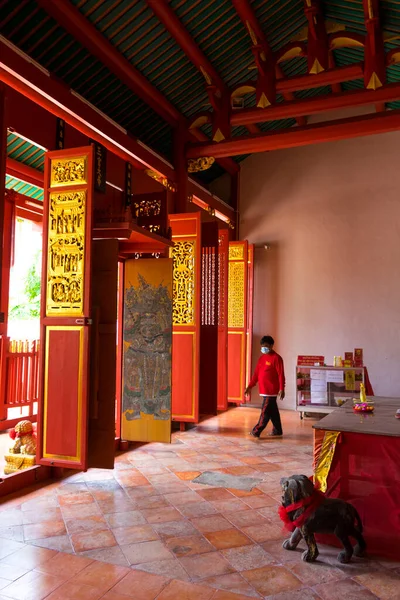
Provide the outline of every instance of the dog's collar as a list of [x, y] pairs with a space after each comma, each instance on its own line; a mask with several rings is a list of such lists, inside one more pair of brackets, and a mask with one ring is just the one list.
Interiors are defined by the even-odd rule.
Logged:
[[[279, 515], [281, 519], [285, 524], [286, 528], [293, 531], [297, 527], [301, 527], [309, 517], [323, 501], [325, 497], [320, 491], [314, 490], [313, 494], [301, 500], [286, 507], [282, 506], [279, 507]], [[304, 510], [298, 518], [293, 521], [290, 520], [289, 513], [296, 511], [304, 507]]]

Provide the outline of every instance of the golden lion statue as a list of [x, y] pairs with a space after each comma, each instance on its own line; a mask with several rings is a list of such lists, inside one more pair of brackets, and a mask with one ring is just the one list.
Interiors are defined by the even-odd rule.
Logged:
[[35, 427], [29, 420], [21, 420], [9, 433], [10, 437], [14, 440], [14, 444], [9, 449], [9, 453], [5, 455], [6, 464], [4, 470], [5, 474], [9, 474], [34, 466], [36, 461], [36, 434]]

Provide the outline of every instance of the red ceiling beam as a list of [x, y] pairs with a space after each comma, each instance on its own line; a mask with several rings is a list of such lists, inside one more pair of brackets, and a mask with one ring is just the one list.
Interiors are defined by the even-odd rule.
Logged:
[[[265, 35], [259, 24], [255, 14], [248, 0], [232, 0], [235, 9], [252, 40], [255, 55], [260, 54], [260, 51], [264, 53], [266, 61], [270, 64], [274, 64], [275, 60]], [[277, 79], [282, 79], [284, 74], [279, 64], [275, 64], [275, 74]], [[282, 92], [285, 100], [294, 100], [294, 95], [290, 92]], [[297, 121], [299, 125], [305, 124], [305, 119], [300, 117]], [[259, 64], [259, 71], [262, 67], [262, 56], [260, 56]]]
[[281, 93], [289, 91], [293, 92], [303, 90], [326, 86], [364, 78], [363, 77], [363, 63], [356, 63], [349, 66], [339, 67], [327, 70], [318, 74], [309, 74], [293, 77], [292, 77], [277, 81], [277, 91], [281, 92]]
[[[238, 173], [240, 169], [240, 167], [236, 162], [229, 158], [223, 158], [217, 161], [223, 169], [224, 168], [230, 175], [234, 175]], [[209, 139], [201, 130], [193, 128], [189, 130], [189, 135], [194, 139], [202, 142], [209, 141]]]
[[121, 128], [77, 96], [65, 85], [59, 81], [50, 77], [44, 70], [38, 68], [11, 46], [0, 40], [0, 80], [21, 94], [56, 116], [64, 120], [86, 136], [100, 143], [116, 155], [140, 168], [150, 168], [171, 179], [174, 179], [174, 171], [171, 165], [145, 146], [129, 135]]
[[262, 152], [309, 145], [318, 143], [336, 141], [357, 137], [390, 132], [400, 129], [400, 110], [356, 117], [321, 123], [303, 127], [287, 129], [272, 133], [235, 139], [217, 144], [199, 144], [188, 149], [187, 154], [188, 158], [197, 158], [203, 156], [223, 157]]
[[374, 91], [365, 89], [326, 95], [317, 97], [310, 99], [300, 99], [289, 102], [284, 102], [265, 109], [259, 109], [255, 108], [236, 111], [232, 114], [231, 120], [231, 124], [236, 126], [243, 125], [247, 125], [255, 122], [259, 123], [269, 121], [291, 118], [296, 116], [316, 114], [350, 107], [389, 102], [400, 99], [400, 83], [392, 83], [384, 86]]
[[43, 188], [44, 182], [44, 174], [40, 171], [39, 171], [16, 160], [7, 157], [6, 164], [6, 174], [8, 175], [24, 181], [27, 183]]
[[366, 88], [375, 90], [383, 85], [386, 81], [386, 73], [385, 54], [383, 34], [380, 23], [379, 12], [379, 0], [363, 0], [364, 16], [365, 25], [367, 33], [365, 38], [364, 61], [364, 84]]
[[123, 82], [169, 124], [174, 126], [184, 119], [179, 112], [121, 53], [99, 32], [69, 0], [38, 0], [39, 4], [67, 31], [106, 66]]

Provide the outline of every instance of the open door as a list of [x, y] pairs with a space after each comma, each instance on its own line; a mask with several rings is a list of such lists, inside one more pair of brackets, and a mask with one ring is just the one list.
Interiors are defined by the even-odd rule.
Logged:
[[247, 286], [248, 274], [248, 241], [229, 242], [228, 298], [228, 402], [239, 404], [244, 402], [244, 396], [246, 369], [246, 357], [247, 317], [248, 290]]
[[201, 225], [201, 315], [200, 338], [200, 372], [199, 395], [199, 415], [217, 415], [218, 361], [218, 234], [218, 222], [208, 222]]
[[[41, 323], [41, 380], [38, 411], [38, 436], [37, 459], [38, 464], [84, 470], [90, 465], [107, 468], [113, 467], [114, 447], [114, 432], [110, 446], [110, 433], [104, 423], [109, 401], [114, 410], [115, 394], [115, 352], [116, 292], [109, 288], [99, 304], [98, 284], [93, 277], [92, 250], [93, 178], [93, 148], [90, 146], [46, 153], [45, 165]], [[114, 355], [107, 350], [108, 361], [101, 358], [102, 342], [107, 338], [113, 337]], [[95, 250], [103, 256], [114, 252], [108, 241], [101, 241]], [[89, 436], [89, 418], [91, 422], [98, 419], [96, 435]], [[98, 393], [108, 376], [113, 382], [99, 398]], [[89, 462], [89, 442], [94, 445]], [[93, 297], [98, 303], [93, 309]], [[114, 415], [112, 411], [112, 423], [114, 428]], [[107, 328], [113, 329], [113, 336]]]
[[199, 419], [199, 383], [200, 361], [201, 257], [201, 219], [200, 212], [195, 213], [173, 214], [169, 216], [172, 238], [174, 245], [171, 251], [173, 262], [173, 349], [172, 372], [172, 420], [182, 423], [189, 422], [197, 423]]
[[142, 258], [125, 260], [123, 328], [123, 361], [122, 408], [121, 423], [122, 439], [132, 441], [169, 443], [171, 438], [171, 389], [172, 367], [172, 259]]
[[228, 405], [227, 392], [228, 375], [227, 370], [228, 334], [228, 264], [229, 242], [229, 233], [228, 229], [220, 229], [218, 240], [219, 245], [218, 252], [218, 387], [217, 406], [218, 410], [223, 411], [227, 410]]
[[253, 312], [254, 268], [254, 244], [248, 244], [248, 266], [247, 289], [247, 325], [246, 348], [246, 385], [250, 381], [252, 373], [252, 355], [253, 333]]

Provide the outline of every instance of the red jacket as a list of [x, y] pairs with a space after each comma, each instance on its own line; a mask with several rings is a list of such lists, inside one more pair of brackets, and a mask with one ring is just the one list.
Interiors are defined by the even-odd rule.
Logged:
[[249, 384], [249, 387], [253, 387], [258, 383], [260, 395], [269, 395], [273, 396], [278, 395], [279, 391], [285, 390], [285, 381], [284, 366], [282, 357], [274, 351], [269, 352], [271, 353], [261, 355], [259, 359], [252, 378]]

